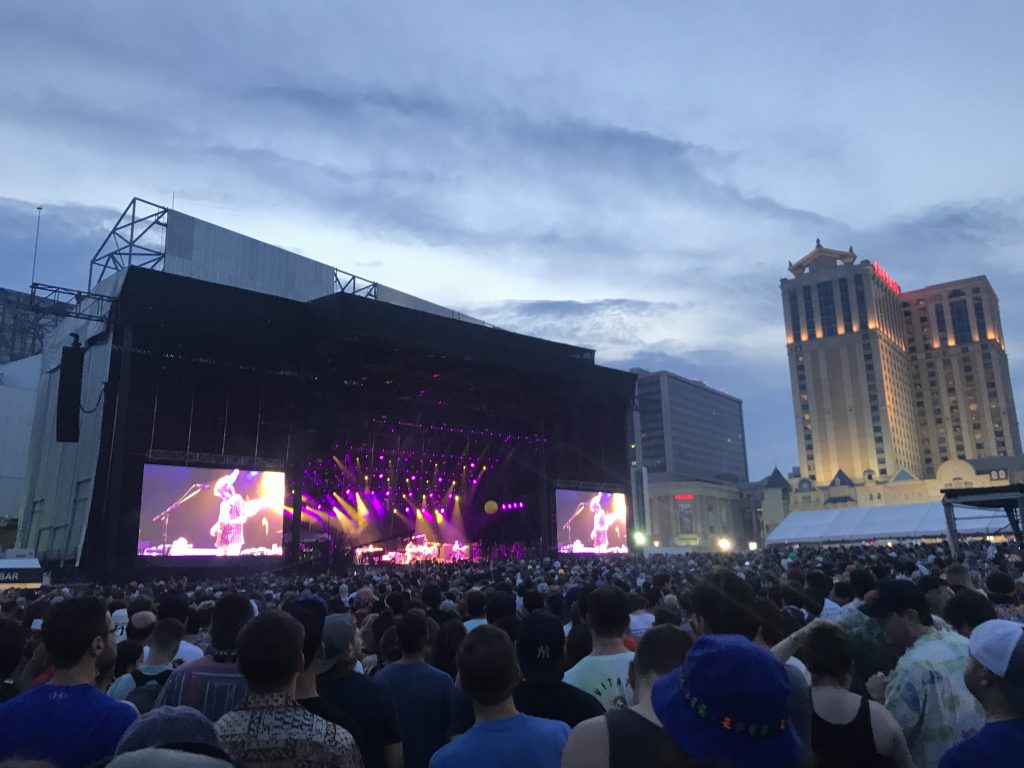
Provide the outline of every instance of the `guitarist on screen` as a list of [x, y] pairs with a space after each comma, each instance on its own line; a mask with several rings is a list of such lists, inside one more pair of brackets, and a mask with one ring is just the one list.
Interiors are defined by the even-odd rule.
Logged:
[[246, 520], [259, 510], [255, 509], [250, 513], [246, 512], [245, 499], [235, 491], [234, 484], [240, 472], [236, 468], [230, 474], [220, 478], [214, 485], [213, 493], [221, 499], [218, 520], [210, 530], [210, 535], [216, 537], [215, 545], [218, 556], [240, 556], [244, 540], [243, 528]]

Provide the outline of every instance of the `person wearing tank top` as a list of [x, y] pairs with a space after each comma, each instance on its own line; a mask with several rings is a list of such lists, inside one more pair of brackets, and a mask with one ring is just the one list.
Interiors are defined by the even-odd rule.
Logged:
[[812, 708], [811, 744], [815, 765], [824, 768], [915, 768], [904, 734], [893, 716], [880, 704], [849, 691], [853, 660], [851, 644], [845, 630], [838, 625], [818, 620], [801, 629], [774, 647], [773, 653], [784, 662], [799, 650], [812, 678], [811, 696]]

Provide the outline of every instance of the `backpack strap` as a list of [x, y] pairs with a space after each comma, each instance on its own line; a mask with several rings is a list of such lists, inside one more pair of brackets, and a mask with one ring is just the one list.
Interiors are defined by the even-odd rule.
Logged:
[[162, 670], [161, 672], [151, 675], [145, 673], [137, 669], [130, 674], [138, 688], [151, 682], [155, 682], [162, 687], [170, 677], [172, 670]]

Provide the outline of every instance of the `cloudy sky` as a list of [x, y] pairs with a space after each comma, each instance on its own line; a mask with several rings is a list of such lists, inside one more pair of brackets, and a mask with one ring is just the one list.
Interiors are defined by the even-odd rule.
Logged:
[[0, 285], [27, 289], [37, 204], [45, 203], [37, 280], [84, 287], [88, 262], [117, 213], [133, 195], [169, 204], [189, 213], [516, 330], [595, 348], [602, 364], [672, 370], [743, 397], [752, 475], [796, 462], [778, 280], [816, 241], [878, 259], [906, 288], [985, 272], [999, 292], [1019, 401], [1024, 399], [1024, 192], [1023, 5], [1018, 2], [787, 3], [743, 2], [341, 2], [10, 2], [0, 11]]

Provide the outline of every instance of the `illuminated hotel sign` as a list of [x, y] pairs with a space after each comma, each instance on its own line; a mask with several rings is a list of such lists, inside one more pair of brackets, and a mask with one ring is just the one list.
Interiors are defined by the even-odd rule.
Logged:
[[690, 493], [681, 493], [673, 495], [676, 501], [691, 501], [695, 498], [694, 494]]
[[901, 290], [899, 285], [886, 271], [877, 261], [873, 261], [872, 265], [875, 273], [878, 278], [897, 295], [901, 294]]

